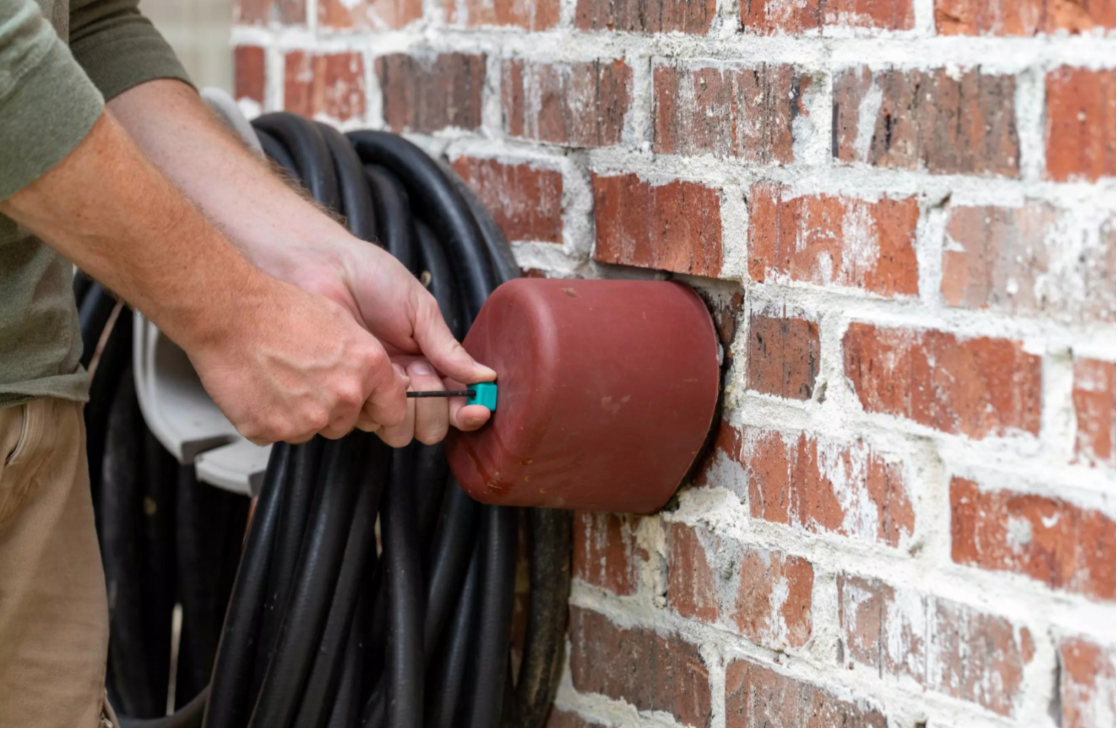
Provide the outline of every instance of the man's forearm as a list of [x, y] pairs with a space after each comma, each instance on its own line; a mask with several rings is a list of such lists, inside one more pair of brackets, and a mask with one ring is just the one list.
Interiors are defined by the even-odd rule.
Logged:
[[345, 230], [281, 180], [226, 130], [191, 87], [173, 80], [157, 80], [134, 88], [109, 101], [109, 108], [147, 156], [245, 255], [264, 271], [285, 281], [297, 279], [298, 262], [330, 250], [323, 242], [348, 237]]
[[2, 211], [129, 301], [186, 350], [210, 396], [244, 436], [259, 442], [305, 440], [316, 433], [339, 438], [360, 422], [370, 430], [400, 425], [407, 415], [406, 378], [392, 364], [383, 346], [338, 304], [267, 276], [248, 260], [157, 170], [107, 110], [82, 142], [57, 165], [0, 204]]
[[[161, 173], [151, 165], [110, 113], [106, 111], [83, 140], [62, 162], [16, 194], [0, 202], [0, 211], [16, 220], [146, 314], [184, 347], [220, 334], [221, 314], [234, 312], [233, 292], [241, 293], [241, 305], [261, 274], [225, 240]], [[203, 299], [197, 291], [214, 292]]]

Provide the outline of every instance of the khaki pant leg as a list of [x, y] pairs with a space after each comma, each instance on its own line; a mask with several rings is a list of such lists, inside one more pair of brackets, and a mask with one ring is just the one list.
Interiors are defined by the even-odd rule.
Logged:
[[103, 696], [109, 625], [104, 575], [95, 530], [87, 465], [82, 407], [79, 403], [47, 398], [0, 410], [0, 724], [36, 726], [98, 726], [103, 718]]

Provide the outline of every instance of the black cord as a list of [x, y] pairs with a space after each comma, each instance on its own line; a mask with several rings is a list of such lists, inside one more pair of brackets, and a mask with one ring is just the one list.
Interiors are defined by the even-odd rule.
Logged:
[[[390, 450], [373, 436], [356, 433], [339, 440], [275, 445], [235, 577], [224, 589], [231, 592], [205, 689], [195, 680], [176, 684], [198, 690], [196, 698], [178, 694], [179, 713], [156, 719], [127, 719], [134, 726], [187, 726], [204, 719], [205, 726], [281, 725], [486, 726], [545, 721], [558, 677], [569, 587], [570, 515], [531, 509], [525, 522], [531, 547], [531, 593], [524, 659], [513, 690], [509, 654], [520, 511], [475, 503], [450, 477], [441, 445]], [[492, 217], [450, 169], [398, 135], [369, 131], [342, 133], [290, 114], [277, 112], [253, 121], [266, 154], [312, 194], [318, 203], [340, 215], [353, 236], [385, 247], [430, 289], [455, 337], [463, 338], [493, 287], [519, 274], [510, 251]], [[189, 613], [196, 637], [214, 622], [191, 596], [217, 594], [201, 574], [230, 552], [228, 546], [205, 549], [205, 531], [194, 523], [176, 539], [176, 599]], [[132, 329], [109, 337], [117, 352], [88, 411], [99, 424], [115, 409]], [[100, 336], [108, 293], [79, 280], [84, 342]], [[114, 670], [112, 696], [159, 694], [132, 671]], [[116, 511], [132, 510], [144, 489], [114, 487], [109, 526], [121, 523]], [[167, 605], [166, 583], [150, 570], [133, 578], [150, 587], [155, 604]], [[124, 631], [112, 637], [120, 662], [143, 648]], [[125, 538], [115, 526], [114, 541], [105, 543], [106, 564], [124, 559]], [[230, 512], [219, 528], [239, 539], [243, 516]], [[177, 520], [206, 505], [179, 496]], [[140, 716], [158, 702], [133, 707], [128, 698], [126, 715]], [[204, 646], [189, 673], [211, 661]], [[176, 488], [208, 488], [186, 480], [189, 468]]]

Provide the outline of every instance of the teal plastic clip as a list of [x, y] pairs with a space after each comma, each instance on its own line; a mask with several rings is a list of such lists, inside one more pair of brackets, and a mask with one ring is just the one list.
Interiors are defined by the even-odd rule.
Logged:
[[472, 393], [467, 400], [467, 405], [482, 405], [494, 413], [497, 408], [497, 398], [498, 392], [496, 383], [492, 382], [485, 382], [468, 385], [469, 389]]

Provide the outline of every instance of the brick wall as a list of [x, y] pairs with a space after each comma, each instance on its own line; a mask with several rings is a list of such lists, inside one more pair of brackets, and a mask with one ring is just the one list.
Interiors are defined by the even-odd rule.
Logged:
[[1114, 725], [1115, 621], [1115, 4], [1109, 0], [239, 0], [236, 31], [237, 91], [248, 110], [289, 108], [349, 127], [392, 128], [445, 157], [480, 193], [507, 231], [524, 269], [554, 277], [677, 277], [697, 287], [711, 304], [725, 350], [725, 406], [715, 445], [695, 479], [656, 517], [578, 514], [571, 621], [565, 671], [552, 725]]

